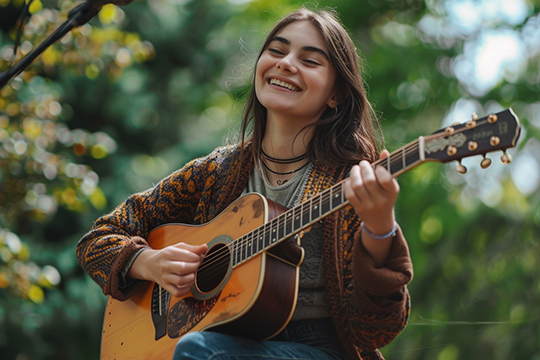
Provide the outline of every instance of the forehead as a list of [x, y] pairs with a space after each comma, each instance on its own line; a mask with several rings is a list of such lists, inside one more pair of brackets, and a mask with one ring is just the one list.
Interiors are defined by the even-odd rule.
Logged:
[[322, 49], [326, 51], [327, 49], [324, 38], [315, 25], [308, 21], [296, 21], [292, 23], [287, 25], [281, 29], [276, 33], [275, 37], [281, 37], [287, 39], [292, 45], [307, 46], [315, 46]]

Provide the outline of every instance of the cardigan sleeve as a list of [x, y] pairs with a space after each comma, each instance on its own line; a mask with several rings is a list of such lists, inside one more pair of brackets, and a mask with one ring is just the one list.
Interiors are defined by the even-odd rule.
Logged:
[[406, 285], [412, 280], [413, 270], [408, 248], [406, 241], [399, 226], [397, 233], [394, 238], [386, 266], [381, 268], [376, 268], [374, 261], [363, 246], [361, 239], [361, 231], [356, 232], [354, 238], [353, 263], [353, 290], [348, 304], [349, 312], [350, 336], [356, 346], [365, 351], [372, 351], [388, 344], [402, 331], [408, 320], [410, 308], [409, 294]]
[[151, 230], [160, 225], [171, 222], [192, 223], [197, 211], [202, 212], [204, 207], [199, 204], [205, 188], [212, 184], [208, 181], [215, 175], [216, 165], [218, 157], [217, 151], [204, 158], [193, 160], [181, 169], [172, 174], [147, 191], [132, 195], [124, 202], [110, 213], [97, 219], [90, 231], [81, 238], [77, 245], [77, 256], [79, 264], [102, 289], [104, 294], [109, 295], [120, 300], [125, 300], [138, 291], [143, 282], [139, 281], [130, 282], [129, 286], [123, 286], [122, 271], [135, 254], [143, 248], [149, 246], [146, 240]]

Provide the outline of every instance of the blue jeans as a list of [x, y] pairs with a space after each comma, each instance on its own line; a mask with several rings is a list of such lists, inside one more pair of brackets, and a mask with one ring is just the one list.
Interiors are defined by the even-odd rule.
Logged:
[[261, 342], [234, 336], [217, 333], [209, 331], [188, 333], [179, 340], [174, 353], [173, 360], [234, 360], [238, 359], [245, 360], [255, 360], [259, 359], [272, 360], [346, 360], [347, 356], [336, 333], [331, 318], [290, 322], [283, 331], [270, 340]]

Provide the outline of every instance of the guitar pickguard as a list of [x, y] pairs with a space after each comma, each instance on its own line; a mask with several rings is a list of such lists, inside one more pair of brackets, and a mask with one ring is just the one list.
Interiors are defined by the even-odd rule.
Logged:
[[201, 321], [211, 310], [217, 302], [220, 293], [210, 299], [201, 301], [193, 297], [188, 297], [179, 301], [171, 307], [168, 315], [167, 328], [168, 328], [167, 333], [170, 338], [177, 338], [187, 333]]

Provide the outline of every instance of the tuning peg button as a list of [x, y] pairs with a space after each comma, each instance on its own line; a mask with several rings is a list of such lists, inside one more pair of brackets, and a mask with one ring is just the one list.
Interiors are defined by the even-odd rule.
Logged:
[[494, 123], [498, 120], [498, 116], [495, 114], [490, 114], [488, 117], [488, 122], [493, 124]]
[[471, 121], [467, 122], [466, 125], [467, 128], [475, 128], [477, 124], [478, 116], [476, 113], [473, 113], [472, 116]]
[[447, 154], [450, 156], [454, 156], [457, 152], [457, 148], [455, 146], [451, 145], [447, 147]]
[[485, 157], [485, 155], [484, 154], [484, 158], [481, 162], [481, 167], [482, 169], [486, 169], [489, 168], [492, 162], [491, 159]]
[[468, 144], [468, 149], [471, 151], [475, 151], [478, 147], [478, 143], [474, 141], [470, 141]]
[[457, 173], [461, 174], [465, 174], [467, 172], [467, 168], [460, 163], [462, 162], [459, 162], [455, 169]]
[[512, 158], [510, 154], [507, 154], [504, 150], [502, 157], [501, 155], [501, 159], [502, 163], [506, 165], [512, 162]]

